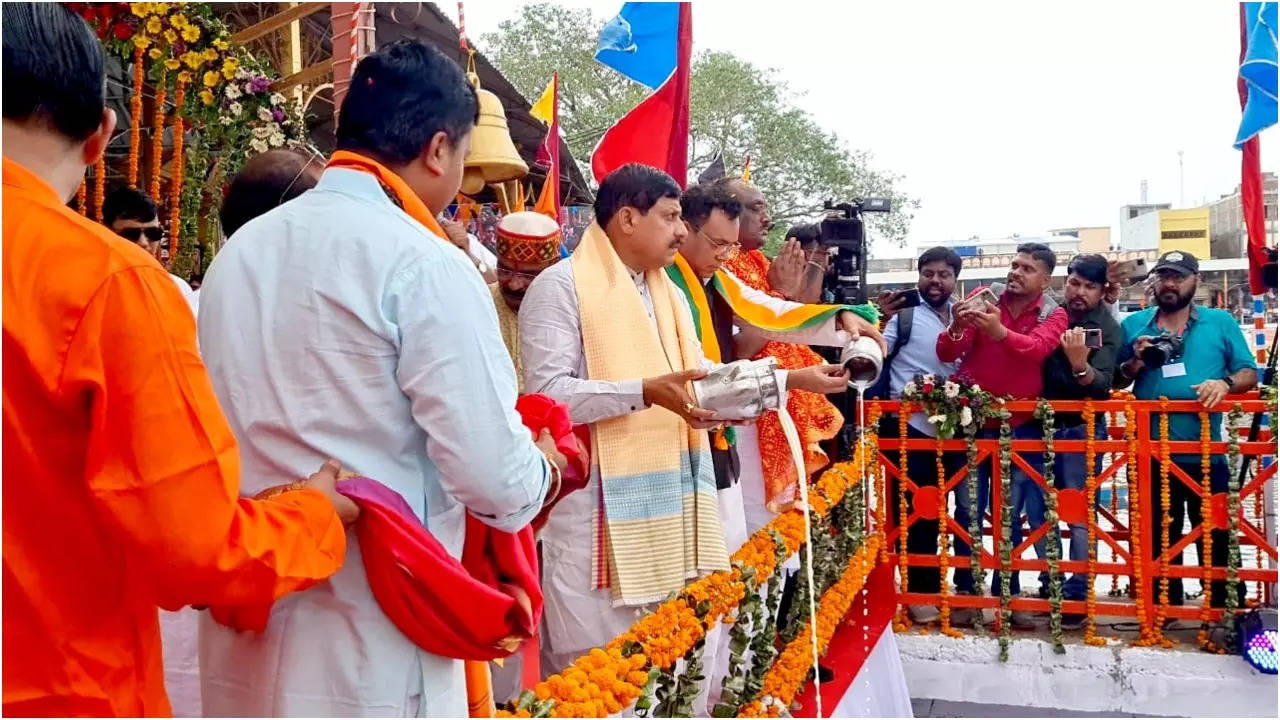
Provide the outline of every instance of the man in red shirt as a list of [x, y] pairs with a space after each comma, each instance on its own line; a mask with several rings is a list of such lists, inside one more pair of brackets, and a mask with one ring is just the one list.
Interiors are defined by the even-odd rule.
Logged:
[[[1040, 243], [1024, 243], [1018, 247], [1005, 284], [996, 284], [975, 290], [969, 298], [989, 289], [997, 296], [998, 306], [973, 305], [955, 311], [949, 328], [937, 338], [937, 355], [942, 362], [960, 361], [958, 374], [966, 376], [981, 387], [999, 396], [1008, 395], [1015, 399], [1037, 398], [1043, 389], [1042, 365], [1058, 346], [1068, 324], [1067, 314], [1048, 293], [1057, 257], [1049, 247]], [[1015, 438], [1039, 438], [1042, 434], [1038, 423], [1027, 424], [1029, 413], [1015, 413], [1012, 419]], [[960, 592], [973, 592], [974, 581], [965, 563], [960, 563], [955, 574], [955, 582]], [[978, 503], [980, 507], [986, 506], [991, 467], [984, 463], [979, 469]], [[956, 555], [967, 557], [971, 552], [966, 543], [956, 541]], [[980, 432], [980, 436], [995, 437], [998, 430], [988, 429]], [[1030, 620], [1019, 613], [1015, 613], [1015, 625]], [[1015, 472], [1010, 482], [1030, 481]], [[1015, 594], [1018, 589], [1016, 573], [1010, 584]], [[1013, 508], [1015, 522], [1022, 509]], [[967, 491], [962, 483], [959, 489], [962, 497]]]

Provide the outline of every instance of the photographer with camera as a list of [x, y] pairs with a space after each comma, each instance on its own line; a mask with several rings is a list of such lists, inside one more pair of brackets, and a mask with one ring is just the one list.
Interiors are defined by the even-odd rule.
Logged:
[[[1140, 401], [1167, 397], [1172, 400], [1198, 400], [1206, 410], [1218, 406], [1227, 395], [1252, 390], [1257, 382], [1257, 367], [1239, 327], [1230, 314], [1222, 310], [1199, 307], [1193, 303], [1199, 283], [1199, 261], [1188, 251], [1170, 251], [1161, 256], [1151, 274], [1156, 306], [1128, 316], [1122, 324], [1125, 338], [1115, 383], [1121, 388], [1133, 383], [1133, 393]], [[1195, 528], [1202, 522], [1201, 496], [1173, 475], [1170, 484], [1170, 514], [1172, 518], [1168, 542], [1171, 547], [1183, 537], [1184, 518]], [[1174, 441], [1197, 441], [1200, 436], [1200, 421], [1195, 413], [1169, 413], [1169, 436]], [[1212, 456], [1209, 482], [1214, 493], [1227, 491], [1228, 468], [1223, 455]], [[1202, 482], [1200, 459], [1196, 454], [1173, 454], [1172, 461], [1198, 485]], [[1221, 566], [1227, 563], [1227, 531], [1214, 530], [1212, 564]], [[1182, 578], [1170, 578], [1169, 598], [1172, 605], [1182, 605], [1184, 599]], [[1159, 458], [1152, 457], [1151, 486], [1141, 490], [1159, 498]], [[1212, 605], [1222, 606], [1226, 596], [1225, 581], [1216, 580], [1212, 582]], [[1161, 547], [1160, 522], [1151, 523], [1150, 553]], [[1209, 416], [1216, 437], [1223, 418], [1221, 411]], [[1158, 414], [1151, 415], [1151, 437], [1159, 437]], [[1197, 541], [1197, 553], [1203, 563], [1203, 544]], [[1172, 564], [1183, 565], [1181, 555], [1172, 559]]]

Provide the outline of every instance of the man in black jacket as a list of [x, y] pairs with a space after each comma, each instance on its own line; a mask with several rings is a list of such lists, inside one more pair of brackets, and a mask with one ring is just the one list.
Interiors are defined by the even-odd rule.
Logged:
[[[1110, 394], [1116, 359], [1124, 335], [1103, 300], [1107, 283], [1107, 261], [1099, 254], [1077, 255], [1070, 263], [1064, 292], [1069, 323], [1060, 346], [1043, 365], [1044, 397], [1055, 400], [1107, 399]], [[1084, 486], [1086, 457], [1080, 453], [1057, 453], [1055, 461], [1054, 473], [1056, 488], [1082, 490]], [[1065, 440], [1085, 440], [1087, 427], [1080, 412], [1066, 412], [1055, 415], [1055, 438]], [[1070, 561], [1086, 562], [1088, 558], [1087, 520], [1082, 517], [1076, 522], [1068, 522], [1071, 532]], [[1087, 588], [1087, 574], [1077, 571], [1064, 583], [1063, 597], [1070, 600], [1085, 600]], [[1095, 422], [1095, 438], [1106, 438], [1105, 422], [1099, 416]], [[1067, 615], [1066, 624], [1078, 624], [1084, 615]], [[1048, 536], [1057, 543], [1056, 530]], [[1095, 460], [1095, 472], [1100, 469]]]

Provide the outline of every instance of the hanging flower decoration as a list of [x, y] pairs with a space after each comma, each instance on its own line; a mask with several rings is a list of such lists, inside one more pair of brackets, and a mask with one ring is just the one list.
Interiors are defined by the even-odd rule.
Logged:
[[1161, 514], [1160, 526], [1161, 530], [1160, 545], [1160, 569], [1158, 599], [1154, 624], [1154, 634], [1153, 639], [1165, 647], [1172, 647], [1172, 642], [1165, 638], [1163, 631], [1169, 608], [1170, 566], [1169, 556], [1170, 538], [1170, 530], [1172, 525], [1170, 476], [1168, 397], [1160, 397], [1159, 439], [1160, 465], [1160, 505], [1159, 510]]
[[962, 633], [952, 628], [950, 620], [951, 611], [950, 604], [950, 583], [948, 579], [949, 561], [949, 546], [950, 534], [947, 524], [948, 515], [947, 511], [946, 474], [943, 459], [942, 438], [940, 433], [935, 439], [935, 464], [938, 500], [939, 565], [941, 602], [940, 603], [940, 629], [943, 634], [952, 637], [962, 637]]
[[1008, 413], [1001, 417], [999, 432], [1000, 498], [1001, 535], [999, 544], [1000, 568], [1000, 612], [999, 635], [999, 658], [1001, 662], [1007, 662], [1012, 630], [1011, 594], [1012, 534], [1012, 507], [1010, 501], [1010, 479], [1012, 459], [1011, 447], [1012, 439], [1012, 430]]
[[1137, 594], [1135, 606], [1139, 630], [1139, 638], [1134, 645], [1154, 645], [1152, 628], [1146, 609], [1149, 598], [1143, 596], [1145, 586], [1143, 568], [1147, 559], [1143, 549], [1143, 534], [1149, 531], [1144, 525], [1138, 496], [1142, 492], [1141, 483], [1136, 481], [1138, 474], [1138, 453], [1136, 412], [1131, 403], [1135, 398], [1131, 393], [1115, 392], [1111, 398], [1126, 400], [1125, 409], [1125, 435], [1127, 444], [1126, 469], [1127, 484], [1129, 491], [1130, 528], [1129, 532], [1134, 581], [1133, 591]]
[[87, 178], [83, 179], [77, 191], [76, 199], [78, 212], [83, 216], [87, 216]]
[[1105, 646], [1105, 640], [1096, 636], [1096, 588], [1097, 560], [1096, 539], [1097, 535], [1095, 458], [1096, 454], [1095, 438], [1096, 432], [1096, 416], [1092, 397], [1085, 400], [1084, 413], [1086, 442], [1085, 463], [1085, 484], [1087, 511], [1087, 558], [1086, 601], [1086, 621], [1084, 641], [1088, 646]]
[[[906, 443], [908, 436], [908, 421], [912, 412], [911, 401], [904, 399], [900, 404], [898, 417], [899, 427], [898, 459], [900, 478], [898, 485], [899, 530], [898, 551], [900, 594], [904, 595], [909, 591], [908, 580], [908, 504], [906, 492], [906, 484], [909, 477]], [[900, 603], [894, 625], [895, 631], [900, 632], [910, 629], [911, 623], [905, 603]]]
[[980, 427], [994, 411], [998, 400], [992, 394], [981, 389], [970, 377], [958, 374], [944, 380], [929, 374], [917, 375], [903, 387], [902, 400], [919, 404], [929, 422], [937, 427], [937, 436], [944, 440], [952, 439], [958, 430]]
[[1228, 414], [1224, 430], [1228, 440], [1227, 539], [1228, 546], [1226, 576], [1226, 597], [1224, 603], [1223, 621], [1226, 627], [1225, 646], [1229, 651], [1236, 651], [1236, 626], [1235, 617], [1238, 604], [1240, 587], [1239, 570], [1241, 566], [1241, 555], [1239, 537], [1240, 494], [1241, 490], [1239, 474], [1241, 459], [1239, 429], [1243, 415], [1242, 406], [1236, 402]]
[[[152, 112], [150, 177], [144, 188], [157, 200], [168, 200], [170, 235], [176, 263], [180, 237], [191, 235], [208, 217], [215, 217], [222, 198], [219, 193], [206, 193], [205, 188], [218, 186], [217, 179], [236, 172], [250, 155], [300, 142], [306, 134], [298, 102], [271, 90], [274, 74], [268, 64], [251, 55], [245, 47], [231, 44], [229, 31], [208, 2], [143, 2], [139, 3], [70, 3], [70, 7], [89, 22], [107, 48], [134, 67], [133, 92], [130, 98], [130, 151], [127, 177], [131, 186], [139, 185], [139, 159], [142, 149], [141, 117], [145, 83], [149, 77], [156, 109]], [[173, 148], [168, 193], [161, 193], [166, 103], [173, 91]], [[185, 176], [198, 177], [201, 182], [183, 183]], [[186, 103], [187, 89], [196, 96]]]
[[[1197, 636], [1198, 647], [1213, 653], [1220, 650], [1209, 641], [1209, 632], [1212, 615], [1211, 604], [1212, 594], [1210, 590], [1212, 581], [1213, 562], [1202, 562], [1202, 604], [1200, 616], [1201, 623]], [[1212, 498], [1210, 445], [1211, 439], [1211, 425], [1209, 412], [1201, 410], [1199, 414], [1200, 424], [1200, 461], [1202, 498]], [[1212, 558], [1214, 521], [1212, 509], [1202, 513], [1203, 554], [1205, 558]]]
[[985, 593], [985, 576], [981, 563], [982, 554], [981, 531], [982, 514], [978, 506], [978, 474], [976, 433], [977, 425], [964, 428], [966, 440], [966, 498], [969, 514], [968, 532], [970, 537], [970, 571], [973, 582], [973, 593], [979, 597]]
[[[1109, 494], [1109, 511], [1112, 518], [1118, 518], [1118, 501], [1119, 487], [1117, 475], [1112, 475], [1111, 490]], [[1114, 572], [1111, 576], [1111, 583], [1108, 595], [1112, 597], [1119, 597], [1121, 593], [1119, 586], [1119, 575]], [[1110, 562], [1114, 564], [1117, 559], [1115, 548], [1108, 545]], [[1113, 426], [1111, 413], [1109, 411], [1105, 417], [1108, 430]], [[1108, 452], [1109, 465], [1116, 463], [1116, 456], [1115, 452]]]
[[1050, 627], [1051, 641], [1055, 654], [1066, 654], [1063, 642], [1062, 611], [1063, 592], [1060, 565], [1059, 515], [1057, 509], [1057, 492], [1055, 480], [1055, 411], [1048, 401], [1041, 399], [1033, 415], [1041, 421], [1045, 446], [1043, 479], [1045, 483], [1046, 521], [1049, 535], [1046, 539], [1046, 557], [1049, 577]]

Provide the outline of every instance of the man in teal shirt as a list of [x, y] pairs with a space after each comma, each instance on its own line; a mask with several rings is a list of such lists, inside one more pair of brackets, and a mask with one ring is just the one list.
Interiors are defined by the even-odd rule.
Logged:
[[[1198, 260], [1188, 252], [1174, 251], [1163, 254], [1151, 273], [1157, 306], [1128, 316], [1122, 324], [1125, 340], [1119, 359], [1116, 387], [1125, 387], [1132, 381], [1137, 399], [1198, 400], [1205, 409], [1218, 405], [1227, 395], [1251, 391], [1257, 383], [1257, 367], [1241, 331], [1232, 316], [1225, 311], [1195, 306], [1193, 300], [1199, 283]], [[1184, 535], [1183, 522], [1186, 517], [1194, 528], [1202, 522], [1201, 497], [1172, 474], [1170, 482], [1170, 514], [1169, 547], [1177, 543]], [[1195, 413], [1170, 413], [1169, 434], [1171, 440], [1199, 440], [1201, 423]], [[1210, 469], [1211, 492], [1226, 492], [1229, 472], [1223, 456], [1214, 455]], [[1160, 365], [1151, 350], [1153, 339], [1164, 334], [1181, 339], [1180, 347]], [[1198, 484], [1203, 481], [1198, 454], [1174, 454], [1171, 460]], [[1214, 530], [1212, 560], [1216, 567], [1227, 563], [1227, 531]], [[1151, 487], [1141, 489], [1153, 498], [1159, 498], [1159, 457], [1151, 457]], [[1169, 579], [1169, 602], [1174, 605], [1183, 605], [1182, 579]], [[1223, 606], [1226, 593], [1224, 580], [1211, 583], [1213, 606]], [[1148, 551], [1154, 556], [1161, 546], [1160, 523], [1153, 523]], [[1210, 414], [1210, 423], [1216, 437], [1221, 437], [1222, 412]], [[1151, 436], [1159, 438], [1158, 413], [1151, 416]], [[1197, 552], [1203, 564], [1203, 543], [1197, 542]], [[1181, 557], [1171, 559], [1173, 564], [1182, 565]], [[1152, 582], [1153, 595], [1158, 583]]]

